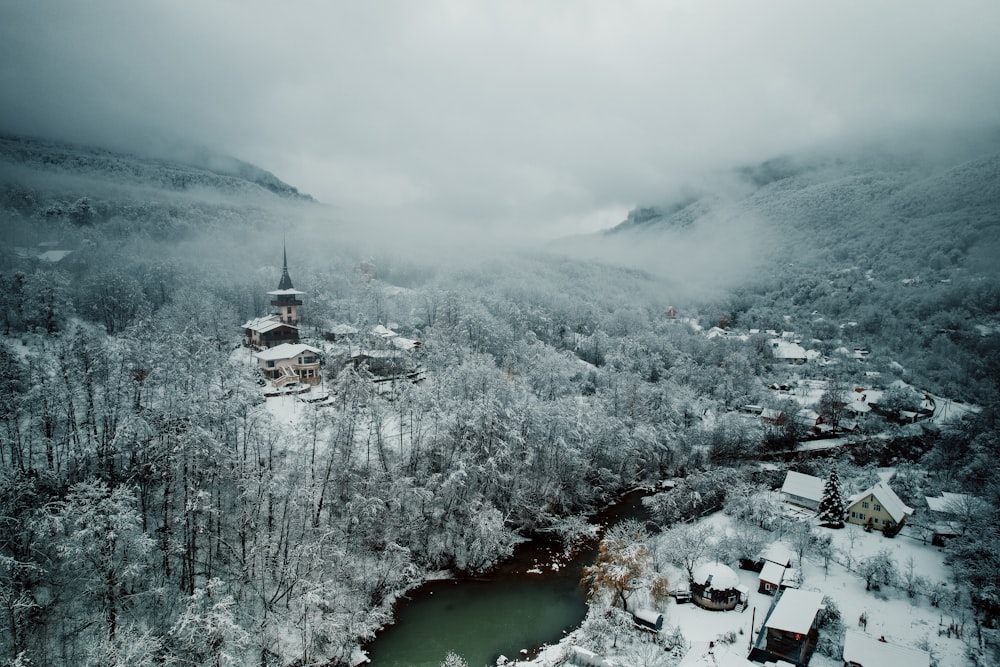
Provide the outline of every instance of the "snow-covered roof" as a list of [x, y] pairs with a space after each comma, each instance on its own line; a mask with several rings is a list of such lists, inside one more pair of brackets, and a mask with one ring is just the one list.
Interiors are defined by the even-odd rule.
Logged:
[[243, 324], [242, 328], [247, 329], [261, 333], [265, 333], [282, 326], [288, 327], [297, 330], [296, 326], [282, 322], [278, 315], [273, 314], [252, 319]]
[[759, 577], [760, 581], [775, 584], [777, 585], [781, 583], [785, 570], [785, 566], [770, 561], [766, 561], [760, 573]]
[[785, 340], [776, 339], [772, 341], [772, 353], [775, 358], [780, 359], [791, 359], [795, 360], [800, 359], [805, 360], [807, 357], [806, 350], [801, 345]]
[[49, 250], [39, 254], [37, 258], [43, 261], [55, 263], [60, 261], [73, 251], [67, 250]]
[[807, 634], [810, 630], [816, 615], [823, 607], [823, 593], [793, 589], [786, 589], [778, 600], [773, 611], [765, 623], [765, 627], [773, 629], [803, 634]]
[[791, 563], [792, 555], [792, 551], [784, 544], [780, 542], [775, 542], [768, 545], [761, 553], [760, 557], [764, 560], [779, 564], [783, 566], [787, 566]]
[[973, 497], [966, 494], [947, 492], [942, 492], [940, 497], [925, 497], [928, 506], [931, 511], [946, 513], [957, 513], [963, 506], [967, 506]]
[[765, 420], [776, 421], [780, 419], [783, 413], [779, 410], [766, 408], [761, 411], [761, 418]]
[[396, 358], [400, 358], [401, 356], [399, 350], [362, 350], [352, 354], [351, 359], [372, 358], [374, 359], [379, 358], [383, 359]]
[[738, 576], [730, 567], [718, 562], [709, 562], [699, 566], [693, 571], [692, 575], [693, 581], [704, 586], [708, 589], [721, 590], [727, 590], [737, 588], [740, 584]]
[[392, 338], [398, 336], [398, 333], [380, 324], [373, 328], [371, 333], [376, 336], [384, 338]]
[[864, 633], [853, 629], [848, 629], [845, 636], [843, 656], [844, 663], [854, 662], [863, 667], [930, 667], [930, 656], [928, 652], [907, 646], [882, 641]]
[[358, 333], [358, 329], [356, 327], [346, 324], [330, 324], [327, 329], [330, 333], [337, 335], [353, 335]]
[[401, 350], [408, 351], [420, 347], [420, 342], [415, 340], [409, 339], [398, 336], [391, 339], [393, 345]]
[[633, 617], [651, 624], [656, 624], [662, 616], [662, 613], [649, 609], [641, 609], [633, 612]]
[[267, 292], [267, 294], [277, 296], [288, 296], [303, 295], [306, 293], [304, 292], [293, 289], [278, 289], [271, 291]]
[[907, 516], [911, 515], [914, 510], [906, 505], [885, 482], [879, 482], [874, 486], [860, 493], [852, 495], [849, 501], [847, 510], [850, 511], [850, 507], [870, 495], [876, 499], [895, 522], [899, 523]]
[[813, 476], [793, 471], [789, 471], [782, 487], [781, 492], [786, 494], [817, 501], [821, 501], [824, 485], [824, 480]]
[[254, 355], [258, 359], [266, 361], [274, 361], [294, 358], [304, 352], [310, 352], [314, 354], [320, 354], [320, 350], [308, 345], [300, 343], [296, 344], [286, 343], [259, 352]]

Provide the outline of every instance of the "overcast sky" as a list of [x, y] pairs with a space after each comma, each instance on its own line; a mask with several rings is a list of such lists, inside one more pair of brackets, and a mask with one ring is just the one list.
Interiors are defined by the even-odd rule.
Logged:
[[0, 4], [0, 130], [139, 148], [177, 141], [201, 145], [251, 162], [353, 217], [391, 217], [405, 224], [428, 221], [549, 236], [612, 226], [635, 204], [657, 202], [698, 173], [820, 145], [833, 145], [926, 125], [961, 127], [1000, 122], [1000, 1], [813, 2], [629, 0], [327, 2], [6, 0]]

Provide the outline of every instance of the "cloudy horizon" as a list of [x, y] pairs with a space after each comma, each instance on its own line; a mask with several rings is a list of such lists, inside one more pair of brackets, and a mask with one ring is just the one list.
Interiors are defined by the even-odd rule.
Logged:
[[156, 150], [172, 145], [202, 146], [253, 163], [353, 218], [438, 223], [547, 238], [613, 226], [636, 204], [657, 203], [704, 173], [809, 148], [864, 141], [899, 132], [1000, 125], [1000, 5], [988, 2], [803, 5], [799, 3], [598, 2], [508, 3], [457, 2], [295, 3], [190, 2], [5, 3], [0, 12], [0, 130], [137, 150]]

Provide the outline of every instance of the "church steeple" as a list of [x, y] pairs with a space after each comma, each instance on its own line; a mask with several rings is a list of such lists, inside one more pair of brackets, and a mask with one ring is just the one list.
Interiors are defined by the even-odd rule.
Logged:
[[294, 289], [293, 285], [288, 272], [287, 263], [287, 252], [283, 241], [283, 266], [282, 275], [278, 286], [278, 290], [287, 290]]
[[[281, 278], [277, 289], [268, 293], [272, 298], [271, 305], [276, 307], [278, 315], [282, 323], [293, 326], [298, 326], [300, 319], [299, 307], [304, 303], [298, 298], [303, 292], [295, 290], [288, 272], [287, 259], [287, 251], [283, 241], [283, 266]], [[297, 341], [297, 332], [295, 337]]]

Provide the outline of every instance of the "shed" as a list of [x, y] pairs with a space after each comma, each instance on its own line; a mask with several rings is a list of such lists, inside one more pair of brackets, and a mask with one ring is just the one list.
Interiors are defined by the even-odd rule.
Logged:
[[759, 585], [758, 592], [772, 595], [779, 590], [784, 576], [785, 568], [784, 566], [774, 562], [766, 561], [759, 575]]
[[801, 506], [815, 511], [818, 510], [823, 493], [824, 480], [813, 476], [789, 470], [781, 490], [782, 496], [785, 502]]

